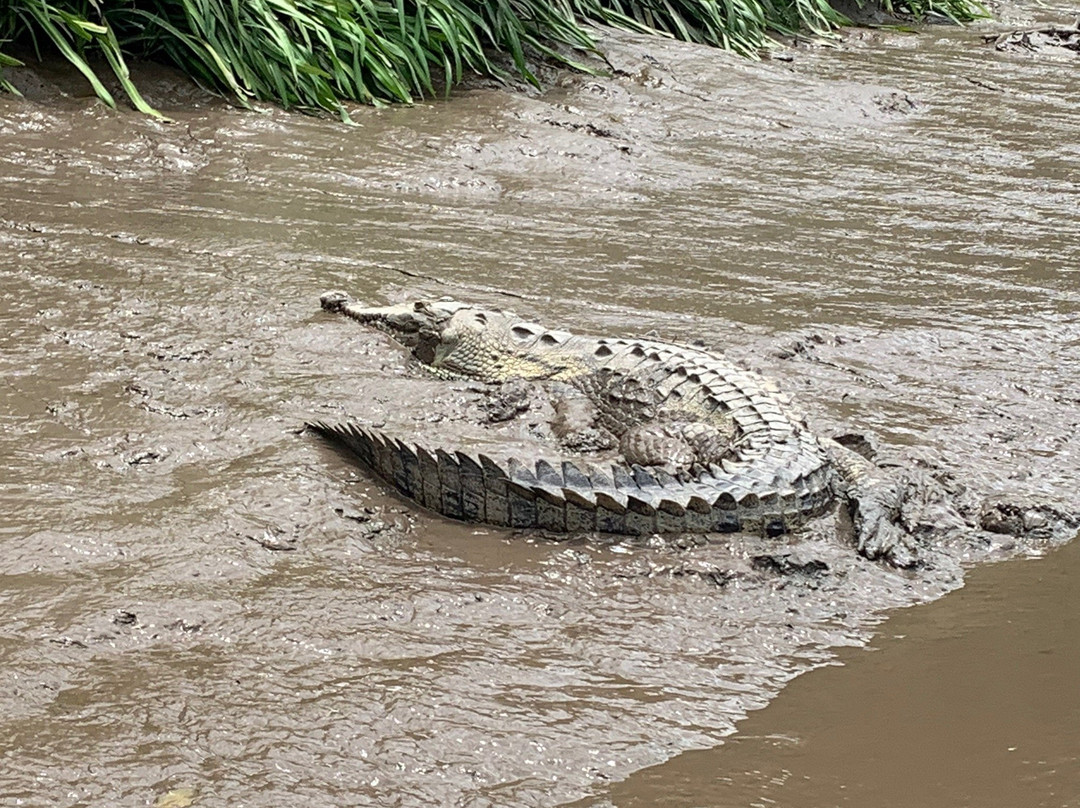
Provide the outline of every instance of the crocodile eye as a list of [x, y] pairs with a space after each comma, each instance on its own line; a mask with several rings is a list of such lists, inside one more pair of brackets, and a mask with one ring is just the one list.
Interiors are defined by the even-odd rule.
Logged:
[[475, 319], [480, 323], [486, 325], [487, 323], [487, 316], [483, 313], [475, 313]]
[[420, 312], [424, 311], [427, 307], [426, 303], [422, 302], [423, 301], [419, 301], [414, 304], [414, 312]]
[[516, 325], [511, 330], [512, 335], [519, 340], [524, 340], [536, 337], [536, 332], [527, 326], [523, 325]]

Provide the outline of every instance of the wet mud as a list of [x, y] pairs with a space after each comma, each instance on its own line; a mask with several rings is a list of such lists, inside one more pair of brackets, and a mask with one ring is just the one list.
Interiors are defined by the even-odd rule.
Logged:
[[[48, 70], [17, 76], [29, 98], [0, 97], [0, 251], [1, 434], [0, 495], [0, 797], [14, 805], [152, 804], [160, 798], [214, 805], [552, 805], [585, 799], [631, 804], [636, 772], [677, 783], [687, 750], [713, 749], [795, 677], [868, 643], [892, 609], [934, 600], [961, 586], [970, 567], [998, 559], [991, 618], [1033, 586], [1024, 563], [1080, 571], [1070, 547], [1031, 563], [1069, 535], [970, 535], [940, 548], [934, 564], [909, 574], [860, 559], [830, 522], [795, 536], [584, 541], [452, 523], [400, 499], [301, 428], [305, 420], [382, 409], [419, 430], [455, 429], [460, 404], [495, 415], [477, 429], [516, 429], [478, 389], [417, 380], [389, 341], [319, 311], [318, 294], [338, 287], [383, 303], [416, 291], [498, 305], [577, 331], [699, 340], [782, 382], [822, 433], [870, 435], [883, 462], [926, 470], [960, 490], [1076, 508], [1080, 414], [1080, 285], [1068, 246], [1080, 238], [1075, 170], [1080, 125], [1069, 104], [1076, 77], [1058, 62], [997, 53], [979, 38], [990, 30], [1034, 28], [1045, 12], [1010, 6], [996, 28], [849, 32], [838, 49], [801, 45], [760, 64], [685, 45], [619, 35], [604, 40], [612, 77], [555, 74], [543, 95], [476, 86], [445, 102], [356, 113], [357, 127], [275, 111], [234, 111], [161, 71], [146, 94], [175, 120], [173, 125], [107, 109]], [[884, 701], [905, 690], [902, 675], [869, 669]], [[911, 627], [955, 596], [902, 614]], [[1068, 650], [1041, 660], [1050, 670], [1069, 661]]]

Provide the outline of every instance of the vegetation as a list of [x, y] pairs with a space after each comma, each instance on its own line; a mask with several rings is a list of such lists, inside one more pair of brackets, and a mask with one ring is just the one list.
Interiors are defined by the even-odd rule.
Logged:
[[[134, 106], [145, 113], [159, 114], [142, 98], [129, 75], [127, 61], [133, 57], [163, 60], [175, 64], [205, 86], [247, 104], [252, 100], [271, 100], [288, 107], [344, 113], [341, 102], [407, 102], [458, 82], [466, 72], [502, 75], [488, 55], [507, 52], [521, 77], [536, 84], [525, 55], [529, 53], [575, 66], [574, 55], [595, 49], [584, 21], [713, 45], [753, 57], [770, 43], [770, 33], [791, 34], [805, 28], [822, 34], [847, 22], [826, 0], [1, 0], [0, 5], [0, 89], [15, 90], [2, 76], [3, 67], [20, 64], [12, 55], [12, 46], [58, 51], [84, 75], [102, 101], [115, 106], [115, 99], [101, 80], [92, 57], [103, 58]], [[985, 15], [977, 0], [881, 0], [920, 17], [936, 13], [961, 22]]]

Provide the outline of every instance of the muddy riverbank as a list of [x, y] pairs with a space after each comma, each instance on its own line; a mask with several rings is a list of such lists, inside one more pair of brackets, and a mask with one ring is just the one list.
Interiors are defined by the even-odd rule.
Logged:
[[[609, 786], [691, 749], [712, 748], [794, 677], [869, 641], [889, 609], [932, 600], [961, 585], [966, 565], [1040, 553], [1059, 542], [959, 541], [915, 576], [863, 561], [825, 528], [783, 541], [568, 543], [451, 523], [415, 510], [298, 428], [306, 419], [395, 404], [406, 362], [382, 340], [319, 311], [318, 294], [332, 287], [383, 302], [413, 290], [478, 300], [583, 331], [701, 339], [783, 382], [822, 432], [866, 431], [895, 462], [935, 467], [979, 493], [1075, 500], [1080, 416], [1080, 282], [1067, 246], [1080, 239], [1075, 168], [1080, 125], [1069, 104], [1076, 70], [1053, 62], [994, 52], [973, 29], [935, 28], [918, 36], [878, 31], [852, 34], [841, 49], [800, 48], [758, 65], [701, 48], [629, 37], [608, 44], [615, 77], [561, 76], [543, 96], [479, 87], [441, 103], [358, 113], [356, 127], [283, 113], [234, 111], [163, 76], [147, 94], [177, 121], [166, 125], [58, 91], [47, 73], [29, 100], [0, 96], [4, 198], [0, 201], [2, 429], [0, 568], [0, 797], [27, 805], [144, 804], [182, 787], [206, 805], [549, 805], [581, 799], [617, 799]], [[1000, 575], [1001, 614], [1031, 580]], [[782, 569], [753, 559], [777, 554], [795, 562]], [[1075, 563], [1059, 553], [1039, 563]]]

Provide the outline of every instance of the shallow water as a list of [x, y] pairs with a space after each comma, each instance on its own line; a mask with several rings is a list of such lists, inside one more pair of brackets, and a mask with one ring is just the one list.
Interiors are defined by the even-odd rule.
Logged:
[[[1053, 571], [1039, 585], [1044, 604], [1064, 602], [1080, 569], [1074, 547], [973, 572], [977, 585], [876, 628], [886, 609], [934, 599], [961, 584], [964, 565], [1048, 549], [961, 541], [942, 563], [914, 577], [859, 560], [839, 539], [818, 533], [790, 540], [790, 549], [826, 562], [829, 574], [789, 577], [754, 570], [751, 559], [776, 545], [750, 537], [700, 545], [555, 541], [456, 524], [419, 512], [297, 428], [307, 418], [383, 410], [432, 415], [411, 389], [404, 356], [356, 326], [318, 311], [318, 293], [345, 287], [361, 299], [398, 299], [408, 288], [511, 306], [537, 320], [595, 333], [642, 333], [703, 340], [784, 382], [823, 433], [856, 429], [874, 435], [896, 463], [930, 463], [981, 493], [1049, 495], [1075, 507], [1080, 422], [1080, 280], [1070, 248], [1080, 237], [1075, 63], [993, 54], [972, 30], [856, 34], [839, 50], [798, 48], [793, 61], [753, 64], [717, 52], [633, 37], [607, 43], [616, 78], [556, 77], [544, 97], [495, 89], [466, 90], [449, 102], [359, 113], [355, 128], [266, 109], [260, 114], [231, 110], [153, 72], [150, 93], [177, 120], [171, 126], [108, 110], [44, 72], [22, 78], [30, 100], [0, 96], [0, 793], [9, 803], [34, 805], [146, 804], [174, 789], [193, 788], [200, 805], [548, 805], [582, 799], [632, 804], [659, 784], [662, 791], [709, 792], [716, 769], [747, 765], [737, 755], [745, 742], [708, 752], [702, 767], [681, 752], [715, 748], [747, 712], [766, 706], [792, 677], [834, 659], [841, 646], [859, 647], [878, 631], [933, 638], [934, 620], [964, 622], [967, 602], [989, 638], [1009, 636], [1009, 618], [1032, 592], [1031, 565]], [[888, 705], [912, 697], [903, 665], [881, 671], [860, 651], [843, 651], [846, 667], [806, 676], [775, 705], [816, 715], [828, 689], [867, 687]], [[1076, 710], [1074, 635], [1033, 619], [1014, 650], [1062, 649], [1040, 657], [1038, 683], [1011, 677], [1007, 657], [987, 660], [1017, 695], [1054, 692], [1064, 714]], [[884, 653], [930, 661], [946, 680], [968, 676], [974, 652], [957, 643], [889, 639]], [[992, 754], [952, 773], [955, 789], [922, 805], [960, 803], [1012, 774]], [[1038, 768], [1040, 795], [1076, 791], [1069, 757], [1080, 737], [1063, 724], [1050, 749], [1060, 766]], [[811, 742], [755, 749], [760, 772], [785, 765], [792, 748], [835, 776], [836, 758]], [[847, 738], [882, 731], [879, 711], [847, 712], [840, 730]], [[895, 793], [887, 767], [876, 767], [858, 782], [868, 796]], [[904, 737], [927, 735], [926, 749], [953, 736], [927, 725]], [[822, 805], [822, 791], [793, 794], [787, 804]], [[1033, 716], [1022, 731], [1033, 735], [1045, 719]]]
[[1076, 741], [1080, 702], [1076, 694], [1080, 593], [1075, 573], [1080, 566], [1080, 545], [1075, 542], [1040, 559], [1005, 563], [973, 570], [962, 589], [933, 604], [893, 615], [867, 650], [847, 650], [838, 655], [838, 665], [795, 680], [769, 706], [740, 724], [738, 733], [718, 749], [690, 752], [668, 763], [639, 772], [613, 788], [606, 799], [589, 803], [628, 806], [782, 805], [815, 806], [954, 806], [1059, 808], [1080, 805], [1080, 749]]

